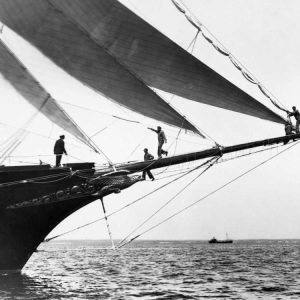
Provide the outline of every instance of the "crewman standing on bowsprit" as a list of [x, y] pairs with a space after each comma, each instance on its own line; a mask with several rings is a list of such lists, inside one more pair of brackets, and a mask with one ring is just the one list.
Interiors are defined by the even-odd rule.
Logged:
[[295, 106], [292, 107], [293, 111], [294, 112], [290, 112], [289, 115], [290, 116], [294, 116], [296, 120], [296, 133], [299, 133], [300, 118], [300, 114], [298, 110], [297, 110]]
[[162, 154], [168, 155], [168, 151], [163, 150], [162, 148], [164, 143], [167, 143], [167, 139], [165, 134], [161, 127], [159, 126], [158, 125], [157, 130], [148, 127], [148, 129], [153, 131], [157, 133], [158, 139], [158, 157], [161, 158], [162, 156]]
[[65, 149], [65, 145], [64, 140], [65, 136], [61, 134], [60, 139], [59, 139], [55, 142], [54, 149], [54, 153], [56, 156], [56, 167], [60, 167], [60, 164], [62, 157], [63, 154], [67, 155], [67, 153]]
[[[143, 170], [143, 174], [142, 176], [145, 181], [146, 177], [146, 173], [148, 176], [152, 181], [156, 179], [154, 177], [150, 170], [146, 168], [146, 169]], [[147, 148], [145, 148], [144, 151], [144, 161], [147, 161], [155, 159], [153, 155], [149, 153]]]

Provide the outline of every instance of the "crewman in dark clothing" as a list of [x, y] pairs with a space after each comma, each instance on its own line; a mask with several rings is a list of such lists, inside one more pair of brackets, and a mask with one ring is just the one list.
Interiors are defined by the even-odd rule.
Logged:
[[[153, 155], [149, 153], [147, 148], [145, 148], [144, 151], [144, 161], [154, 160], [154, 156]], [[148, 176], [152, 181], [156, 179], [154, 177], [150, 170], [145, 169], [144, 171], [143, 169], [143, 174], [142, 176], [145, 181], [146, 177], [146, 173]]]
[[65, 137], [66, 136], [62, 135], [61, 134], [60, 139], [57, 140], [54, 146], [54, 153], [56, 156], [56, 167], [60, 167], [60, 164], [62, 157], [63, 154], [67, 155], [67, 153], [65, 149], [64, 139]]
[[294, 112], [290, 112], [289, 115], [290, 116], [294, 116], [296, 120], [296, 133], [299, 133], [300, 118], [300, 114], [298, 110], [297, 110], [295, 106], [292, 107], [293, 111]]
[[163, 150], [162, 147], [164, 143], [167, 143], [167, 140], [164, 132], [159, 125], [157, 128], [157, 130], [148, 127], [148, 129], [153, 131], [157, 133], [158, 137], [158, 157], [161, 158], [162, 156], [162, 154], [168, 155], [168, 151]]
[[[285, 123], [285, 131], [286, 135], [290, 135], [294, 133], [295, 129], [290, 121], [289, 121]], [[284, 145], [288, 143], [290, 139], [286, 139], [283, 143]]]

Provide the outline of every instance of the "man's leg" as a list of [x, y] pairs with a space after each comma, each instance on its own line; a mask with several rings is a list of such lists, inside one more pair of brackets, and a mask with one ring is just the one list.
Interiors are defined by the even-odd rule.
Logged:
[[161, 154], [163, 154], [167, 156], [168, 155], [168, 151], [163, 150], [162, 147], [164, 143], [163, 141], [161, 144]]
[[62, 160], [62, 155], [56, 155], [56, 167], [59, 167], [60, 166], [61, 158]]
[[159, 142], [158, 147], [158, 157], [161, 158], [162, 156], [162, 149], [163, 143]]
[[146, 171], [149, 178], [153, 181], [154, 179], [154, 177], [150, 170], [148, 170]]
[[297, 120], [296, 123], [296, 133], [299, 133], [299, 130], [300, 120]]

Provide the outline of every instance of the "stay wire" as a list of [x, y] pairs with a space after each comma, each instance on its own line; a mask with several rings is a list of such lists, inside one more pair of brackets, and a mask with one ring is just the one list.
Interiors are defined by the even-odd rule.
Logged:
[[28, 134], [26, 130], [33, 121], [37, 116], [48, 101], [50, 99], [50, 95], [48, 93], [45, 99], [41, 105], [30, 117], [20, 129], [16, 132], [14, 137], [13, 137], [12, 141], [2, 155], [1, 158], [0, 164], [2, 164], [10, 155], [23, 141]]
[[127, 241], [129, 237], [144, 225], [156, 215], [164, 208], [169, 204], [179, 195], [185, 190], [196, 180], [209, 169], [219, 160], [221, 156], [217, 157], [216, 157], [214, 162], [212, 162], [201, 172], [192, 180], [187, 184], [172, 197], [164, 204], [151, 215], [137, 227], [125, 237], [122, 241], [118, 243], [117, 248], [120, 248], [126, 245], [126, 244], [130, 242], [130, 241], [125, 242]]
[[[162, 185], [154, 190], [146, 194], [127, 204], [113, 212], [107, 215], [107, 219], [108, 218], [131, 206], [136, 203], [142, 200], [148, 196], [152, 194], [170, 184], [180, 179], [203, 166], [212, 161], [215, 158], [213, 158], [198, 166], [186, 172], [182, 175], [167, 183]], [[100, 221], [104, 220], [104, 217], [97, 219], [88, 223], [82, 225], [70, 230], [50, 238], [44, 240], [44, 242], [47, 242], [67, 234], [75, 231], [93, 224]], [[80, 176], [77, 173], [76, 176]]]
[[180, 210], [173, 214], [169, 217], [156, 224], [139, 234], [132, 238], [127, 244], [133, 241], [143, 235], [163, 224], [176, 216], [192, 207], [212, 195], [224, 188], [230, 184], [236, 181], [242, 177], [273, 159], [300, 143], [300, 141], [299, 141], [294, 144], [278, 153], [267, 159], [255, 166], [244, 172], [238, 176], [224, 184], [218, 188], [211, 192], [194, 202]]

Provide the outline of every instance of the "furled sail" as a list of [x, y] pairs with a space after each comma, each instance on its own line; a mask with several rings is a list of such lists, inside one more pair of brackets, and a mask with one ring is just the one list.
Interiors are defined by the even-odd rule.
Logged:
[[84, 134], [76, 124], [63, 110], [59, 105], [47, 92], [35, 79], [0, 39], [0, 71], [5, 79], [9, 81], [14, 88], [16, 90], [32, 105], [50, 120], [86, 144], [94, 150], [97, 151], [91, 140]]
[[98, 43], [146, 82], [150, 86], [196, 101], [275, 122], [284, 123], [284, 119], [280, 116], [240, 89], [218, 74], [172, 41], [116, 0], [48, 0], [82, 28]]
[[[143, 80], [136, 75], [134, 71], [130, 70], [115, 57], [110, 54], [105, 48], [95, 42], [94, 38], [89, 35], [81, 25], [74, 20], [62, 10], [56, 6], [56, 3], [45, 0], [41, 1], [31, 0], [0, 0], [0, 21], [9, 27], [23, 37], [40, 50], [60, 67], [79, 80], [120, 104], [148, 117], [173, 125], [199, 133], [197, 129], [146, 85]], [[110, 2], [100, 1], [106, 8], [112, 5]], [[88, 1], [73, 2], [75, 5], [89, 3]], [[93, 7], [88, 6], [90, 10]]]

